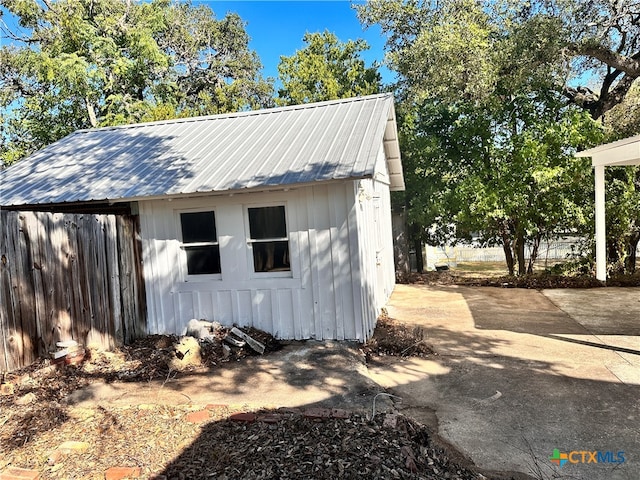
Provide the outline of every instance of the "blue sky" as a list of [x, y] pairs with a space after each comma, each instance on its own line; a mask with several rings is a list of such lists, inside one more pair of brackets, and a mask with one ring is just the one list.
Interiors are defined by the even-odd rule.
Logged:
[[[363, 1], [337, 0], [314, 1], [296, 0], [192, 0], [194, 4], [207, 4], [214, 12], [217, 18], [222, 18], [229, 12], [237, 12], [246, 24], [246, 30], [251, 39], [250, 47], [257, 52], [263, 65], [263, 76], [277, 78], [277, 66], [282, 55], [291, 56], [299, 49], [305, 47], [302, 38], [306, 32], [321, 32], [325, 30], [335, 33], [341, 41], [354, 40], [360, 38], [366, 39], [371, 48], [362, 54], [368, 67], [375, 61], [381, 63], [384, 57], [384, 39], [377, 25], [365, 30], [357, 18], [356, 12], [352, 7], [352, 3], [363, 3]], [[393, 82], [394, 74], [385, 68], [380, 68], [384, 83]], [[11, 30], [19, 29], [14, 19], [6, 15], [3, 20]], [[3, 38], [0, 42], [6, 43], [9, 39]]]
[[[257, 52], [264, 66], [263, 72], [265, 76], [277, 77], [277, 66], [282, 55], [289, 56], [304, 46], [302, 38], [306, 32], [320, 32], [326, 30], [335, 33], [341, 41], [354, 40], [363, 37], [371, 47], [363, 56], [368, 66], [375, 61], [382, 62], [384, 55], [383, 51], [385, 40], [376, 25], [365, 30], [359, 21], [350, 1], [344, 0], [311, 1], [297, 0], [283, 0], [279, 1], [267, 0], [210, 0], [197, 3], [207, 3], [219, 19], [229, 12], [236, 12], [246, 23], [246, 30], [251, 38], [250, 47]], [[387, 82], [393, 81], [393, 74], [382, 68], [383, 80]]]

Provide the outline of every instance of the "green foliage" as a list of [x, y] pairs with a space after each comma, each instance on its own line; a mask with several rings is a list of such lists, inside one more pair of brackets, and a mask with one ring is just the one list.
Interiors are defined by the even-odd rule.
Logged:
[[535, 101], [528, 96], [514, 98], [510, 103], [491, 106], [479, 106], [469, 102], [447, 103], [427, 100], [411, 112], [405, 113], [401, 127], [407, 189], [406, 196], [410, 223], [424, 226], [420, 231], [423, 240], [440, 245], [473, 238], [484, 245], [502, 245], [514, 259], [508, 266], [513, 273], [517, 261], [519, 273], [524, 273], [531, 268], [524, 264], [524, 245], [531, 247], [534, 258], [540, 241], [560, 232], [585, 230], [592, 214], [592, 180], [590, 162], [572, 157], [577, 148], [595, 143], [601, 138], [600, 128], [584, 113], [570, 109], [531, 108]]
[[401, 88], [404, 96], [417, 101], [429, 97], [454, 100], [459, 98], [474, 99], [484, 99], [493, 89], [496, 81], [493, 48], [493, 37], [495, 33], [487, 15], [475, 0], [451, 0], [435, 3], [415, 1], [385, 0], [376, 2], [368, 2], [358, 8], [360, 18], [367, 24], [379, 23], [388, 37], [388, 51], [386, 60], [390, 67], [399, 73], [402, 79]]
[[[431, 97], [455, 101], [459, 99], [483, 101], [500, 92], [500, 84], [509, 85], [509, 89], [526, 88], [535, 79], [565, 87], [563, 95], [586, 110], [596, 119], [621, 102], [640, 74], [640, 0], [615, 1], [603, 0], [535, 0], [524, 2], [517, 0], [443, 0], [436, 2], [425, 0], [376, 0], [357, 7], [360, 18], [366, 25], [379, 24], [387, 37], [387, 64], [401, 75], [400, 87], [403, 94], [413, 100]], [[570, 87], [568, 82], [576, 83], [587, 72], [594, 83], [599, 82], [599, 91]]]
[[[572, 157], [575, 152], [606, 140], [603, 129], [592, 120], [605, 116], [605, 124], [614, 123], [616, 132], [635, 133], [639, 124], [628, 108], [615, 107], [634, 95], [627, 93], [640, 73], [640, 1], [612, 2], [605, 0], [535, 0], [528, 2], [497, 0], [478, 2], [471, 0], [376, 0], [357, 7], [361, 20], [367, 25], [378, 24], [387, 36], [387, 64], [399, 73], [398, 92], [403, 100], [401, 138], [407, 190], [405, 200], [414, 236], [440, 245], [478, 236], [481, 243], [503, 245], [510, 270], [525, 274], [525, 246], [535, 258], [540, 240], [566, 230], [589, 235], [593, 227], [592, 174], [589, 162]], [[613, 251], [634, 249], [638, 201], [631, 168], [625, 169], [626, 174], [612, 172], [607, 195], [612, 204], [608, 212], [616, 225], [610, 232], [622, 241]], [[600, 93], [569, 86], [567, 82], [586, 73], [601, 84]]]
[[278, 104], [290, 105], [358, 96], [380, 92], [381, 79], [376, 66], [366, 67], [364, 61], [360, 57], [361, 53], [369, 48], [364, 40], [340, 42], [334, 33], [326, 31], [322, 33], [307, 33], [302, 39], [307, 45], [290, 57], [282, 56], [278, 69], [283, 88], [279, 90]]
[[20, 25], [27, 32], [24, 37], [12, 32], [13, 43], [0, 48], [0, 105], [5, 113], [1, 117], [0, 156], [6, 165], [77, 129], [186, 116], [234, 111], [271, 105], [272, 86], [257, 75], [261, 66], [256, 54], [248, 48], [248, 39], [242, 20], [233, 13], [218, 21], [208, 6], [162, 0], [141, 3], [124, 0], [64, 0], [41, 2], [34, 0], [2, 0], [3, 7], [18, 18]]

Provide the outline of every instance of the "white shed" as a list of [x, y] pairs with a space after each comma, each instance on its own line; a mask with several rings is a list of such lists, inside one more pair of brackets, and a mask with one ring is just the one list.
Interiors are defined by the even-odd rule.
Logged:
[[2, 205], [16, 208], [38, 205], [55, 210], [78, 206], [126, 205], [139, 217], [148, 312], [147, 333], [181, 333], [191, 318], [215, 320], [227, 325], [252, 326], [270, 332], [280, 339], [347, 339], [364, 341], [371, 335], [378, 315], [395, 286], [391, 223], [390, 191], [404, 189], [392, 95], [384, 94], [281, 108], [78, 131], [49, 146], [3, 172]]

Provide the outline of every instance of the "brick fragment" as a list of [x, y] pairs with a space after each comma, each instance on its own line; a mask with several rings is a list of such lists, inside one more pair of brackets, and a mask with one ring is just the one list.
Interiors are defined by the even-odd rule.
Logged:
[[298, 408], [283, 407], [279, 407], [281, 408], [278, 408], [278, 412], [283, 413], [294, 415], [300, 415], [302, 412], [302, 410]]
[[38, 480], [40, 475], [37, 470], [33, 470], [14, 467], [10, 467], [0, 473], [0, 480]]
[[256, 421], [257, 416], [253, 413], [235, 413], [230, 416], [231, 421], [252, 423]]
[[105, 473], [105, 480], [120, 480], [124, 479], [137, 478], [141, 476], [141, 467], [110, 467]]
[[212, 414], [207, 410], [201, 410], [199, 411], [195, 411], [190, 413], [186, 415], [186, 421], [193, 423], [201, 423], [206, 421], [210, 419]]
[[318, 408], [315, 407], [311, 408], [305, 409], [303, 413], [304, 417], [312, 419], [327, 419], [331, 417], [331, 410], [324, 408]]

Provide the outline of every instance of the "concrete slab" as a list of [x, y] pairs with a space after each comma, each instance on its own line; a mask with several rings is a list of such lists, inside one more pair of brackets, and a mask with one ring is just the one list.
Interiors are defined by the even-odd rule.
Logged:
[[[640, 318], [640, 289], [610, 289], [545, 291], [487, 288], [398, 285], [388, 307], [390, 316], [401, 321], [421, 325], [438, 353], [438, 357], [400, 362], [387, 361], [369, 367], [372, 378], [404, 399], [401, 408], [437, 429], [441, 436], [465, 453], [480, 467], [492, 470], [520, 471], [541, 479], [560, 478], [599, 480], [640, 478], [640, 387], [638, 383], [640, 337], [633, 320]], [[599, 452], [601, 461], [597, 464], [598, 454], [574, 453], [562, 468], [549, 460], [556, 448], [560, 453]], [[618, 452], [623, 452], [625, 462], [618, 462]]]
[[[263, 357], [259, 356], [247, 358], [237, 363], [227, 363], [222, 367], [187, 375], [171, 375], [163, 381], [153, 381], [145, 383], [108, 383], [98, 382], [70, 394], [65, 400], [71, 407], [86, 408], [97, 405], [120, 407], [143, 404], [186, 405], [198, 405], [217, 404], [240, 405], [247, 409], [313, 406], [317, 405], [358, 410], [370, 409], [374, 396], [384, 390], [369, 377], [363, 356], [354, 344], [335, 342], [292, 342], [282, 350]], [[390, 403], [383, 400], [378, 405], [384, 410]]]

